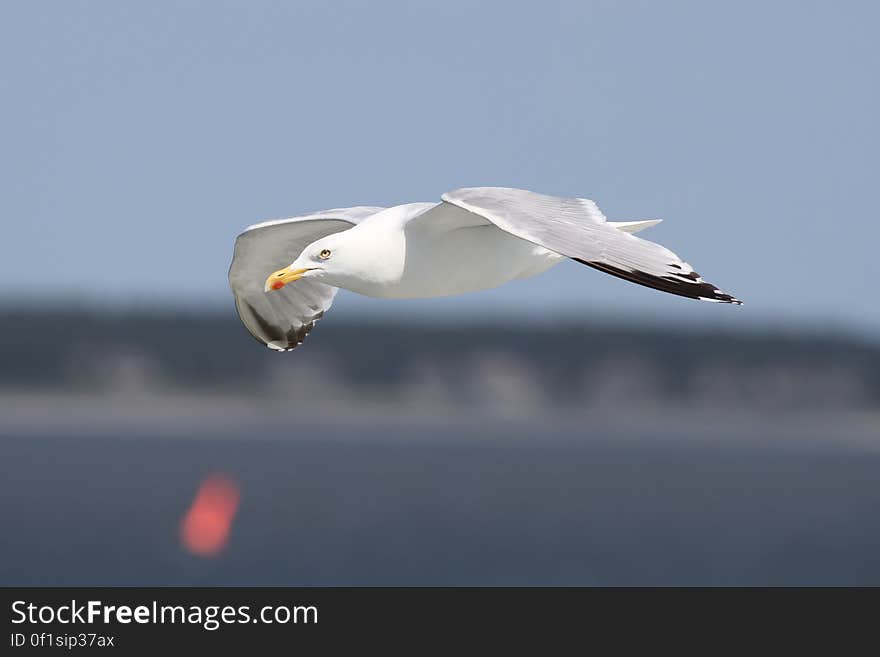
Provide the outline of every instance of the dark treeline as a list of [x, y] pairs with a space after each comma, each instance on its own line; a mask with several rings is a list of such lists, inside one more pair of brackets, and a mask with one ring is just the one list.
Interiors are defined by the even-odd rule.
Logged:
[[621, 398], [781, 405], [880, 406], [880, 345], [852, 337], [790, 332], [723, 333], [715, 329], [689, 329], [603, 324], [564, 323], [535, 326], [506, 324], [402, 324], [341, 321], [321, 323], [301, 347], [287, 355], [272, 352], [251, 339], [232, 313], [165, 311], [120, 313], [71, 310], [56, 312], [31, 309], [6, 309], [0, 315], [0, 385], [5, 389], [99, 389], [128, 384], [213, 390], [261, 390], [285, 377], [305, 376], [356, 394], [375, 389], [416, 390], [458, 399], [497, 393], [516, 401], [518, 384], [555, 403]]

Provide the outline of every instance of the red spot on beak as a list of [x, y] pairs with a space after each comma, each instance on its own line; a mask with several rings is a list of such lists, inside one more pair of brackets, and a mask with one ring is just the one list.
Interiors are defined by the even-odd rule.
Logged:
[[284, 287], [285, 283], [282, 281], [276, 281], [272, 283], [270, 287], [274, 290], [278, 290]]

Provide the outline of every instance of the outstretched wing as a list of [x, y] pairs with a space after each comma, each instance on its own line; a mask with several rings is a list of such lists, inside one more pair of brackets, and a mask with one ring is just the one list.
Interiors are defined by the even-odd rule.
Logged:
[[444, 203], [481, 216], [504, 231], [609, 274], [649, 287], [680, 296], [718, 302], [740, 304], [739, 300], [703, 280], [690, 265], [667, 248], [624, 231], [609, 223], [593, 201], [586, 199], [552, 197], [518, 189], [486, 187], [459, 189], [443, 194]]
[[296, 259], [307, 245], [329, 234], [344, 231], [383, 208], [360, 206], [325, 211], [291, 218], [268, 221], [250, 226], [236, 238], [233, 257], [229, 272], [229, 280], [240, 319], [251, 334], [258, 340], [274, 350], [285, 351], [292, 349], [301, 343], [317, 321], [330, 307], [338, 288], [308, 278], [268, 294], [264, 293], [264, 283], [269, 274], [288, 265]]

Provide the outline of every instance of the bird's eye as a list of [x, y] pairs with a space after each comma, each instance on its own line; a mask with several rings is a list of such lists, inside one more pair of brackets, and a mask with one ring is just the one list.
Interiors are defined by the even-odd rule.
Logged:
[[331, 251], [328, 249], [323, 249], [319, 254], [319, 258], [327, 260], [331, 255]]

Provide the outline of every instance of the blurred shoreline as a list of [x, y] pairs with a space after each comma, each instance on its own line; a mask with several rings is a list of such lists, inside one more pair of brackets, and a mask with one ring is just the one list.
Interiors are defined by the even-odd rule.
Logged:
[[880, 344], [864, 338], [793, 330], [742, 333], [664, 326], [633, 326], [630, 322], [526, 325], [464, 324], [321, 323], [294, 353], [277, 354], [256, 344], [231, 313], [164, 310], [113, 312], [6, 307], [0, 317], [0, 432], [15, 434], [90, 432], [104, 434], [150, 431], [194, 435], [235, 432], [282, 440], [357, 439], [359, 430], [405, 442], [429, 434], [478, 436], [483, 425], [493, 440], [540, 439], [544, 435], [575, 442], [589, 435], [679, 437], [686, 440], [793, 441], [873, 447], [880, 442]]
[[632, 409], [625, 408], [533, 410], [512, 406], [477, 407], [354, 400], [298, 401], [237, 394], [194, 393], [185, 391], [173, 394], [102, 394], [51, 392], [0, 393], [0, 434], [11, 437], [46, 434], [129, 437], [148, 434], [160, 438], [166, 435], [211, 439], [218, 435], [272, 442], [360, 442], [362, 433], [371, 442], [414, 443], [439, 440], [454, 443], [464, 434], [469, 442], [571, 444], [597, 436], [612, 440], [653, 436], [662, 441], [702, 442], [783, 447], [787, 445], [880, 450], [880, 410], [811, 411], [807, 410], [750, 412], [735, 408], [697, 409], [681, 405]]
[[477, 322], [448, 324], [374, 322], [320, 323], [295, 352], [279, 355], [255, 343], [232, 313], [163, 311], [115, 313], [5, 308], [0, 314], [0, 392], [41, 391], [88, 393], [176, 394], [183, 391], [278, 397], [319, 403], [325, 400], [434, 404], [438, 407], [511, 406], [540, 413], [542, 409], [675, 406], [768, 410], [861, 410], [880, 407], [880, 343], [860, 337], [792, 330], [739, 332], [693, 327], [652, 326], [624, 321], [617, 323], [562, 322], [537, 325]]

